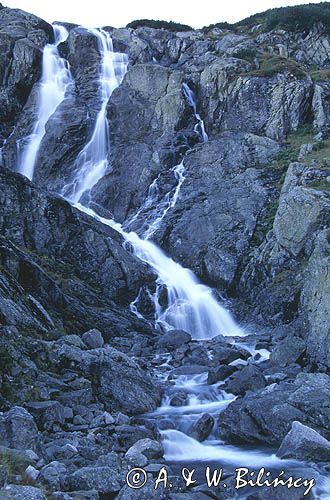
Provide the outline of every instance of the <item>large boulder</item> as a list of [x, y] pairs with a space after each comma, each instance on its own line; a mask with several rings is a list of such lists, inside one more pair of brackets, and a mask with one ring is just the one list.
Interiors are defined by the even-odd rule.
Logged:
[[241, 370], [234, 373], [225, 384], [224, 389], [228, 392], [237, 395], [242, 395], [249, 391], [254, 391], [263, 388], [268, 384], [261, 370], [257, 365], [249, 364]]
[[38, 450], [40, 445], [40, 436], [35, 422], [33, 416], [22, 407], [14, 406], [7, 412], [0, 416], [0, 445], [21, 450]]
[[161, 398], [161, 390], [152, 380], [134, 361], [124, 354], [112, 348], [96, 349], [82, 353], [81, 362], [81, 368], [83, 373], [93, 378], [94, 387], [99, 399], [103, 402], [109, 411], [118, 410], [130, 415], [138, 414], [153, 410], [159, 405]]
[[283, 459], [310, 460], [317, 462], [330, 462], [330, 442], [314, 430], [304, 425], [297, 421], [292, 423], [292, 427], [290, 431], [283, 440], [280, 447], [277, 452], [277, 456]]
[[330, 435], [330, 377], [324, 374], [308, 374], [302, 373], [297, 376], [295, 382], [282, 382], [278, 384], [273, 384], [263, 389], [258, 390], [234, 401], [220, 414], [218, 423], [219, 433], [222, 438], [230, 441], [246, 443], [256, 443], [260, 442], [278, 446], [289, 431], [293, 422], [298, 421], [312, 428], [328, 439]]

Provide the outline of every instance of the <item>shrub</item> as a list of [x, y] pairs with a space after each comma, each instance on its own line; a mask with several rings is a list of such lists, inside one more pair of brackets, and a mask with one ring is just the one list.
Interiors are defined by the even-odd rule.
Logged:
[[129, 28], [136, 29], [142, 27], [147, 27], [157, 29], [163, 29], [174, 32], [185, 31], [190, 31], [194, 29], [187, 25], [176, 23], [171, 21], [153, 20], [143, 19], [141, 20], [136, 20], [129, 23], [126, 27]]
[[208, 26], [203, 27], [202, 30], [204, 33], [209, 31], [213, 29], [230, 30], [235, 30], [235, 29], [234, 25], [227, 22], [220, 22], [218, 23], [212, 24]]
[[315, 5], [311, 4], [281, 8], [272, 9], [266, 12], [266, 28], [270, 30], [279, 27], [294, 31], [309, 31], [315, 23], [322, 22], [326, 29], [330, 32], [330, 2], [324, 2]]

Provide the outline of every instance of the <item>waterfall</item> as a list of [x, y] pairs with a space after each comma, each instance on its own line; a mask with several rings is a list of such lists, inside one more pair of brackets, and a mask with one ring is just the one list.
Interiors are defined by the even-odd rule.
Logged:
[[38, 116], [32, 134], [24, 139], [25, 146], [19, 146], [17, 170], [31, 180], [33, 177], [38, 151], [42, 140], [45, 134], [45, 127], [47, 122], [64, 98], [68, 87], [72, 80], [71, 74], [67, 62], [59, 56], [58, 45], [67, 39], [68, 33], [64, 27], [59, 25], [53, 25], [55, 41], [53, 44], [48, 44], [44, 47], [42, 61], [42, 75], [37, 100], [37, 109]]
[[93, 132], [90, 140], [79, 154], [75, 162], [74, 177], [72, 181], [63, 188], [62, 195], [75, 203], [79, 202], [82, 194], [87, 192], [104, 176], [107, 166], [107, 157], [109, 150], [109, 128], [106, 115], [108, 102], [112, 93], [118, 86], [121, 82], [126, 72], [127, 64], [128, 60], [125, 54], [114, 52], [111, 36], [106, 31], [95, 29], [88, 29], [97, 39], [101, 57], [99, 80], [101, 99], [101, 106], [97, 116]]
[[[96, 118], [91, 138], [76, 158], [73, 178], [63, 189], [61, 194], [81, 210], [121, 233], [126, 243], [130, 244], [136, 257], [150, 266], [157, 274], [157, 289], [152, 298], [155, 309], [155, 324], [167, 329], [182, 329], [190, 333], [193, 338], [204, 339], [213, 337], [219, 334], [228, 335], [243, 335], [227, 310], [220, 305], [209, 288], [201, 284], [193, 273], [166, 255], [150, 238], [155, 234], [168, 211], [175, 206], [184, 180], [184, 166], [182, 162], [171, 170], [178, 184], [158, 202], [158, 179], [154, 180], [149, 189], [147, 199], [135, 217], [136, 220], [145, 208], [154, 204], [154, 215], [141, 237], [136, 232], [125, 230], [121, 225], [110, 219], [106, 219], [99, 216], [81, 201], [83, 195], [89, 194], [94, 185], [104, 176], [108, 165], [107, 160], [110, 148], [109, 129], [107, 118], [107, 104], [112, 93], [121, 82], [126, 72], [128, 59], [126, 55], [114, 52], [110, 34], [100, 29], [88, 29], [97, 39], [101, 57], [99, 75], [100, 97], [100, 108]], [[47, 45], [44, 50], [43, 67], [38, 118], [34, 132], [30, 138], [22, 163], [22, 171], [32, 179], [34, 165], [40, 143], [45, 131], [45, 124], [65, 95], [66, 89], [71, 80], [67, 64], [58, 56], [57, 45], [67, 37], [65, 28], [54, 26], [56, 41], [54, 45]], [[159, 294], [165, 287], [167, 291], [167, 306], [160, 306]], [[138, 298], [130, 307], [138, 314]], [[189, 86], [191, 102], [196, 112], [196, 108]], [[207, 138], [202, 124], [201, 129]]]
[[197, 123], [194, 128], [194, 131], [198, 133], [201, 137], [203, 142], [207, 142], [208, 140], [208, 136], [205, 130], [205, 127], [204, 122], [201, 117], [197, 111], [197, 108], [193, 91], [190, 88], [185, 82], [182, 86], [184, 94], [189, 104], [193, 109], [195, 117], [197, 121]]
[[[102, 218], [80, 201], [82, 196], [90, 192], [93, 187], [104, 175], [107, 167], [107, 159], [110, 147], [109, 140], [109, 130], [106, 113], [107, 103], [114, 89], [119, 85], [123, 78], [127, 67], [127, 57], [123, 54], [114, 53], [110, 35], [104, 31], [94, 29], [90, 30], [98, 39], [101, 55], [100, 74], [99, 79], [101, 91], [101, 107], [97, 117], [92, 135], [90, 140], [77, 157], [74, 178], [70, 183], [65, 186], [61, 194], [67, 198], [81, 210], [121, 233], [127, 243], [130, 243], [137, 258], [148, 264], [157, 274], [157, 290], [152, 298], [155, 308], [155, 323], [169, 329], [182, 329], [190, 333], [193, 338], [205, 339], [213, 337], [219, 334], [228, 335], [242, 335], [242, 331], [237, 326], [228, 311], [219, 304], [213, 295], [212, 290], [201, 284], [193, 273], [189, 270], [184, 268], [169, 257], [154, 243], [150, 239], [155, 233], [169, 210], [174, 207], [179, 195], [180, 189], [184, 181], [184, 167], [182, 162], [174, 168], [173, 172], [177, 181], [177, 185], [172, 196], [169, 192], [157, 207], [157, 212], [154, 220], [149, 223], [148, 228], [140, 238], [137, 233], [124, 231], [123, 226], [110, 219]], [[158, 189], [156, 178], [149, 188], [147, 199], [135, 218], [148, 206], [154, 203]], [[159, 306], [159, 293], [163, 286], [167, 291], [168, 303], [166, 307]], [[137, 301], [133, 301], [132, 310], [137, 311]]]

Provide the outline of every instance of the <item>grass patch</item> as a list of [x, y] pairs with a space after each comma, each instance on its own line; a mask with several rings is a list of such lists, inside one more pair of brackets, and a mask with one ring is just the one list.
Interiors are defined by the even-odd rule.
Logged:
[[319, 69], [321, 70], [317, 70], [310, 72], [310, 75], [314, 83], [330, 81], [330, 69]]
[[259, 59], [260, 66], [259, 69], [249, 72], [248, 75], [253, 76], [266, 77], [270, 77], [280, 73], [288, 72], [292, 74], [298, 78], [304, 78], [307, 74], [304, 68], [300, 64], [293, 60], [282, 56], [265, 53]]
[[31, 463], [29, 459], [22, 454], [15, 450], [12, 450], [8, 448], [0, 448], [0, 464], [6, 468], [8, 475], [13, 475], [22, 474], [25, 470]]

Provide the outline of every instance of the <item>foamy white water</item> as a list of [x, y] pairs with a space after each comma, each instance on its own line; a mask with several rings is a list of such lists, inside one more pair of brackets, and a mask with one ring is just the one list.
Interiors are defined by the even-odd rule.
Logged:
[[76, 159], [73, 178], [63, 189], [61, 194], [75, 203], [79, 202], [82, 195], [90, 190], [104, 175], [108, 166], [107, 157], [109, 150], [110, 143], [109, 138], [109, 128], [106, 115], [107, 109], [107, 105], [112, 93], [120, 84], [126, 72], [128, 60], [126, 55], [122, 53], [117, 53], [113, 51], [113, 46], [111, 37], [106, 31], [99, 29], [88, 29], [97, 39], [101, 56], [101, 65], [100, 69], [99, 82], [101, 98], [101, 106], [96, 121], [92, 136], [89, 141], [80, 153]]
[[31, 135], [24, 140], [25, 145], [19, 147], [17, 170], [31, 180], [33, 177], [38, 151], [42, 140], [45, 134], [45, 127], [47, 122], [65, 97], [68, 87], [72, 81], [70, 70], [68, 64], [64, 59], [60, 57], [58, 50], [58, 45], [67, 39], [68, 33], [64, 27], [59, 25], [53, 25], [55, 40], [54, 44], [47, 44], [44, 48], [42, 62], [42, 74], [38, 96], [38, 117]]
[[197, 110], [194, 93], [186, 83], [183, 83], [183, 91], [186, 98], [191, 107], [193, 108], [195, 117], [197, 121], [197, 123], [194, 128], [195, 132], [199, 133], [204, 143], [208, 141], [208, 136], [206, 132], [204, 122], [201, 117]]

